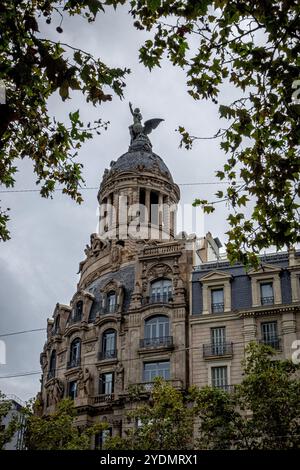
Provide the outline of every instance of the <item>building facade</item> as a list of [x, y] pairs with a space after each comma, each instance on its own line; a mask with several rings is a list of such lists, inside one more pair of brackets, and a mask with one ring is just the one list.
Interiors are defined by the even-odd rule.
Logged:
[[242, 371], [241, 362], [244, 357], [245, 347], [252, 341], [258, 341], [274, 348], [278, 358], [291, 358], [297, 347], [296, 341], [300, 339], [300, 254], [291, 249], [289, 253], [268, 254], [262, 257], [259, 269], [246, 271], [242, 265], [230, 266], [229, 261], [206, 262], [194, 268], [191, 281], [191, 313], [189, 321], [189, 343], [191, 347], [189, 359], [189, 369], [193, 384], [200, 386], [211, 385], [228, 390], [242, 381]]
[[17, 420], [18, 426], [17, 430], [10, 441], [4, 445], [4, 450], [25, 450], [24, 439], [24, 434], [26, 422], [25, 421], [25, 417], [22, 410], [26, 404], [15, 395], [8, 395], [3, 399], [8, 402], [10, 406], [10, 408], [6, 416], [2, 420], [0, 424], [4, 429], [8, 427], [12, 420]]
[[130, 392], [134, 388], [144, 399], [148, 397], [154, 377], [161, 376], [181, 390], [186, 390], [192, 383], [201, 386], [209, 384], [226, 388], [241, 381], [241, 360], [244, 355], [244, 346], [253, 339], [262, 340], [273, 345], [280, 354], [289, 355], [292, 343], [300, 329], [300, 256], [294, 252], [266, 257], [260, 270], [246, 273], [241, 265], [232, 267], [219, 256], [220, 241], [209, 233], [201, 239], [183, 234], [176, 236], [176, 210], [180, 196], [180, 192], [163, 160], [153, 152], [148, 133], [157, 126], [157, 120], [149, 120], [142, 127], [140, 114], [134, 111], [134, 124], [130, 126], [131, 142], [128, 152], [110, 164], [110, 169], [105, 170], [98, 194], [100, 210], [99, 231], [90, 236], [90, 244], [85, 247], [85, 258], [79, 265], [80, 279], [70, 305], [57, 304], [47, 327], [47, 340], [41, 355], [42, 383], [40, 397], [45, 415], [51, 413], [62, 398], [68, 396], [73, 399], [78, 412], [77, 423], [80, 427], [103, 421], [109, 423], [109, 429], [98, 435], [92, 447], [101, 447], [107, 435], [122, 435], [127, 428], [134, 425], [128, 418], [128, 412], [136, 405]]

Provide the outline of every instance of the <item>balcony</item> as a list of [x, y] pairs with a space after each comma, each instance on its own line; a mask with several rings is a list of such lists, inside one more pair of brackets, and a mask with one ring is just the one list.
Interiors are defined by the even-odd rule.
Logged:
[[233, 393], [235, 390], [235, 385], [231, 385], [226, 384], [222, 385], [216, 385], [212, 387], [214, 388], [225, 391], [225, 392], [229, 393]]
[[281, 343], [280, 338], [276, 337], [271, 338], [261, 339], [260, 342], [259, 340], [260, 344], [265, 344], [263, 345], [269, 346], [276, 350], [281, 350]]
[[67, 369], [76, 368], [74, 367], [79, 367], [81, 363], [81, 359], [79, 358], [78, 358], [68, 361], [67, 365]]
[[114, 395], [113, 393], [109, 394], [102, 394], [92, 397], [92, 404], [95, 405], [106, 403], [109, 403], [113, 401], [115, 396]]
[[219, 342], [221, 343], [217, 343], [205, 344], [203, 346], [203, 356], [204, 358], [217, 357], [232, 356], [233, 354], [233, 343], [231, 342]]
[[76, 315], [72, 316], [68, 321], [69, 326], [70, 325], [81, 322], [82, 320], [82, 315]]
[[269, 296], [267, 297], [261, 297], [261, 304], [264, 305], [270, 305], [274, 304], [274, 296]]
[[[141, 382], [143, 383], [138, 383], [130, 385], [129, 387], [133, 387], [133, 388], [138, 390], [139, 393], [149, 393], [153, 389], [155, 382]], [[162, 377], [163, 381], [164, 380], [175, 388], [178, 389], [182, 389], [183, 387], [182, 381], [180, 380], [165, 379]]]
[[220, 313], [224, 312], [224, 303], [212, 303], [211, 307], [212, 311], [212, 313]]
[[116, 305], [109, 305], [101, 309], [100, 314], [103, 315], [113, 314], [117, 312], [118, 306]]
[[160, 295], [160, 294], [149, 296], [146, 297], [142, 299], [142, 305], [155, 304], [161, 303], [166, 304], [170, 303], [173, 301], [173, 297], [172, 293], [167, 293], [169, 294], [164, 294]]
[[106, 360], [113, 359], [117, 358], [117, 350], [115, 349], [111, 349], [113, 350], [100, 351], [98, 354], [98, 360]]
[[171, 336], [165, 336], [163, 337], [157, 337], [140, 339], [140, 349], [149, 349], [165, 347], [173, 347], [173, 337]]

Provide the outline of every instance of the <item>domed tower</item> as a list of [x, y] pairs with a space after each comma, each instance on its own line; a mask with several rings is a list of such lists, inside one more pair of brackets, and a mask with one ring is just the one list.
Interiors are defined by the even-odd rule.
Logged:
[[176, 209], [180, 196], [179, 186], [174, 183], [170, 172], [162, 159], [152, 151], [152, 145], [147, 135], [158, 125], [161, 119], [154, 119], [147, 121], [143, 127], [140, 122], [141, 116], [139, 110], [133, 111], [134, 123], [130, 128], [131, 142], [128, 151], [110, 164], [110, 170], [106, 169], [104, 173], [98, 196], [100, 211], [99, 235], [103, 238], [125, 240], [129, 238], [137, 240], [166, 240], [175, 238]]
[[[63, 397], [72, 397], [78, 412], [77, 424], [82, 426], [103, 420], [108, 422], [110, 433], [114, 435], [122, 434], [127, 427], [132, 425], [127, 418], [128, 410], [135, 406], [130, 391], [133, 385], [140, 393], [140, 399], [148, 399], [154, 376], [161, 376], [180, 389], [186, 389], [188, 385], [188, 335], [187, 328], [188, 318], [189, 280], [193, 262], [193, 252], [185, 247], [185, 240], [175, 238], [176, 222], [176, 209], [180, 194], [179, 189], [162, 159], [154, 153], [148, 135], [162, 120], [153, 118], [143, 124], [140, 110], [131, 108], [134, 122], [129, 128], [131, 139], [128, 151], [111, 164], [109, 170], [105, 170], [98, 194], [100, 209], [99, 232], [91, 235], [90, 244], [85, 247], [85, 258], [79, 265], [80, 277], [76, 291], [69, 305], [56, 304], [52, 318], [48, 320], [47, 341], [41, 356], [41, 364], [43, 372], [41, 394], [44, 415], [51, 413]], [[103, 433], [91, 446], [101, 446], [107, 433]]]

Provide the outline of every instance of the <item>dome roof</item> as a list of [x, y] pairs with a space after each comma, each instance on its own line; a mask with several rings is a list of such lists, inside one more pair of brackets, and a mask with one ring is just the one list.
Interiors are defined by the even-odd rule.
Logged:
[[161, 173], [166, 175], [166, 177], [173, 181], [171, 174], [168, 168], [164, 162], [161, 157], [151, 151], [143, 150], [139, 150], [133, 151], [131, 150], [119, 157], [117, 161], [111, 163], [111, 170], [114, 172], [120, 172], [138, 170], [144, 169], [150, 171], [158, 168]]

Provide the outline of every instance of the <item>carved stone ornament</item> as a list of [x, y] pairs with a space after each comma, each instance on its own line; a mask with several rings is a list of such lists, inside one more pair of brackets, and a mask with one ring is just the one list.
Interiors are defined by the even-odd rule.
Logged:
[[164, 277], [170, 274], [172, 274], [172, 270], [171, 270], [170, 266], [169, 266], [165, 264], [159, 264], [161, 265], [156, 265], [151, 268], [148, 272], [148, 278], [159, 278]]
[[87, 343], [85, 346], [86, 353], [90, 353], [94, 351], [95, 351], [96, 345], [96, 343], [94, 342], [89, 342], [91, 343]]

